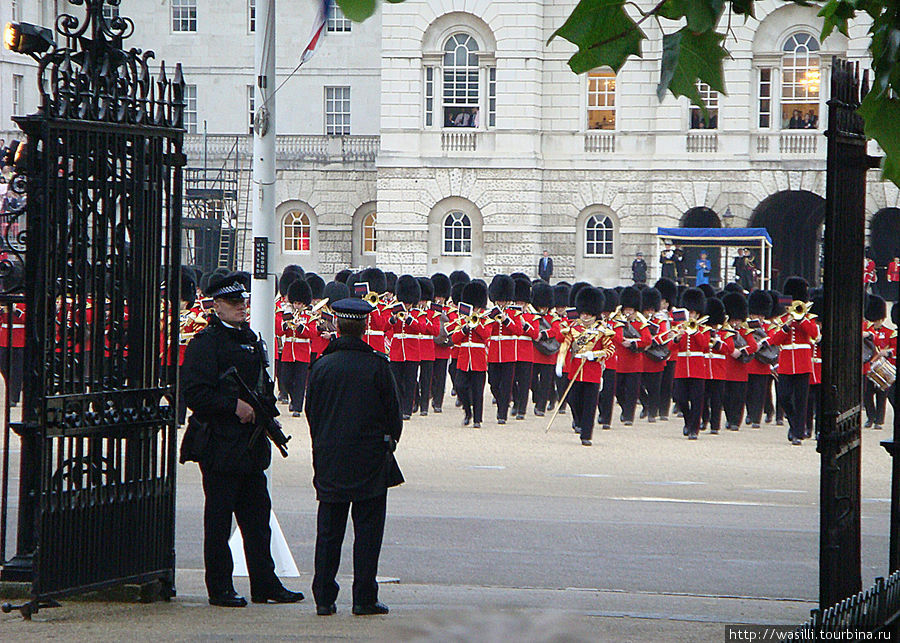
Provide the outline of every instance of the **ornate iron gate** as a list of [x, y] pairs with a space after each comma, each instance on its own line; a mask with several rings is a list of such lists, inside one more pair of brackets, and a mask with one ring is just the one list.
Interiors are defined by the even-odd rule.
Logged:
[[65, 44], [39, 57], [38, 76], [42, 107], [37, 115], [15, 119], [27, 135], [27, 156], [22, 169], [27, 183], [25, 276], [26, 338], [23, 418], [16, 430], [22, 441], [22, 476], [18, 528], [18, 568], [31, 556], [32, 602], [24, 608], [29, 613], [51, 598], [126, 582], [162, 581], [164, 595], [174, 595], [174, 549], [177, 344], [180, 257], [184, 88], [180, 64], [170, 80], [162, 63], [154, 80], [149, 65], [154, 53], [122, 47], [135, 28], [130, 18], [103, 16], [104, 0], [84, 0], [84, 16], [62, 15], [55, 29]]
[[822, 362], [822, 401], [818, 448], [821, 455], [820, 510], [820, 605], [822, 611], [861, 590], [860, 529], [860, 459], [862, 380], [861, 366], [862, 360], [860, 335], [862, 326], [864, 295], [862, 280], [863, 255], [865, 243], [865, 209], [866, 173], [870, 166], [862, 118], [855, 112], [868, 89], [867, 73], [860, 84], [858, 65], [833, 59], [829, 108], [825, 235], [825, 309], [823, 317]]

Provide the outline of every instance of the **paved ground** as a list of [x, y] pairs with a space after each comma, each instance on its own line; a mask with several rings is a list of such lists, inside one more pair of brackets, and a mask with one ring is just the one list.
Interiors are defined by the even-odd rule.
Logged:
[[[805, 620], [817, 597], [819, 457], [812, 442], [794, 448], [786, 441], [786, 429], [772, 425], [686, 441], [676, 421], [596, 432], [593, 448], [582, 447], [563, 415], [546, 434], [546, 420], [513, 421], [502, 427], [489, 420], [480, 431], [459, 426], [461, 414], [450, 402], [444, 413], [407, 422], [397, 455], [408, 482], [389, 494], [388, 518], [380, 574], [400, 581], [382, 585], [382, 598], [393, 610], [387, 618], [360, 619], [349, 616], [352, 563], [346, 542], [337, 617], [315, 618], [311, 599], [294, 606], [252, 606], [244, 610], [211, 609], [204, 602], [201, 544], [202, 495], [196, 466], [180, 467], [177, 532], [178, 597], [169, 604], [141, 605], [67, 602], [61, 609], [41, 611], [30, 624], [13, 615], [0, 617], [0, 639], [79, 637], [107, 640], [129, 633], [138, 637], [255, 639], [260, 637], [419, 640], [598, 640], [727, 640], [727, 623], [788, 624]], [[316, 503], [312, 489], [308, 434], [304, 419], [286, 419], [287, 432], [292, 433], [291, 458], [274, 462], [272, 484], [275, 510], [302, 575], [285, 583], [308, 593], [313, 554]], [[878, 443], [890, 433], [865, 430], [863, 438], [863, 584], [887, 571], [890, 460]], [[236, 579], [238, 591], [248, 592], [246, 579]]]

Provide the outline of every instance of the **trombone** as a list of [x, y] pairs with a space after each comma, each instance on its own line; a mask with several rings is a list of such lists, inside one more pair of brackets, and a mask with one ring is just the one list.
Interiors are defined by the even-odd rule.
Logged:
[[805, 317], [812, 306], [812, 302], [806, 302], [795, 300], [790, 305], [787, 310], [788, 315], [794, 320], [799, 321]]
[[369, 291], [362, 299], [373, 306], [385, 303], [388, 293], [379, 294], [373, 291]]

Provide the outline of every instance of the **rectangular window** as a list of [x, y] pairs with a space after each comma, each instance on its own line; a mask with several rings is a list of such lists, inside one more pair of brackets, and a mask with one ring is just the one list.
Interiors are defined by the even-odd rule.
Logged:
[[197, 85], [185, 85], [184, 92], [184, 99], [185, 103], [184, 114], [184, 123], [186, 132], [190, 134], [197, 133], [198, 116], [197, 107]]
[[250, 84], [247, 88], [248, 103], [249, 125], [249, 133], [252, 134], [254, 130], [254, 122], [256, 106], [255, 103], [255, 86]]
[[782, 129], [818, 129], [819, 101], [819, 93], [821, 78], [818, 57], [798, 55], [784, 57], [783, 62], [781, 97], [782, 121]]
[[248, 0], [248, 29], [250, 33], [254, 33], [256, 29], [256, 0]]
[[494, 128], [496, 124], [496, 68], [491, 66], [488, 70], [488, 128]]
[[196, 0], [171, 0], [172, 32], [197, 32], [197, 5]]
[[434, 109], [434, 96], [435, 92], [434, 87], [434, 67], [426, 67], [425, 72], [425, 102], [424, 106], [425, 120], [425, 127], [433, 127]]
[[591, 130], [614, 130], [616, 121], [615, 104], [615, 96], [616, 80], [615, 73], [611, 71], [595, 71], [588, 74], [588, 107], [587, 111], [588, 119], [587, 127]]
[[23, 80], [23, 75], [14, 74], [12, 77], [12, 111], [13, 115], [21, 115], [22, 104]]
[[717, 129], [718, 119], [718, 93], [705, 83], [698, 81], [697, 86], [699, 93], [707, 108], [707, 116], [705, 120], [702, 110], [698, 106], [691, 105], [690, 112], [690, 129]]
[[330, 12], [327, 21], [327, 32], [350, 32], [352, 23], [349, 19], [346, 18], [341, 9], [336, 3], [332, 2], [330, 8]]
[[326, 135], [350, 135], [350, 87], [325, 87], [325, 131]]
[[771, 127], [771, 109], [772, 87], [772, 68], [760, 68], [759, 73], [759, 112], [758, 125], [760, 129], [767, 129]]
[[11, 6], [10, 11], [11, 11], [10, 15], [13, 22], [20, 20], [18, 5], [18, 0], [11, 0]]

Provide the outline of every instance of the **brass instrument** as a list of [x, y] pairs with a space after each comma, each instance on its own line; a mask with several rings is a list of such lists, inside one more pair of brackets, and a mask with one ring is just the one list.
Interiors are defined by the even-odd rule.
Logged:
[[672, 332], [676, 333], [681, 332], [689, 334], [694, 334], [699, 331], [703, 330], [705, 322], [708, 320], [708, 316], [704, 316], [697, 319], [689, 319], [683, 322], [681, 322], [672, 328]]
[[787, 312], [793, 319], [798, 321], [803, 319], [808, 313], [812, 305], [812, 302], [803, 302], [795, 299], [790, 305], [787, 310]]
[[373, 291], [369, 291], [362, 299], [373, 306], [384, 303], [387, 293], [379, 294]]

